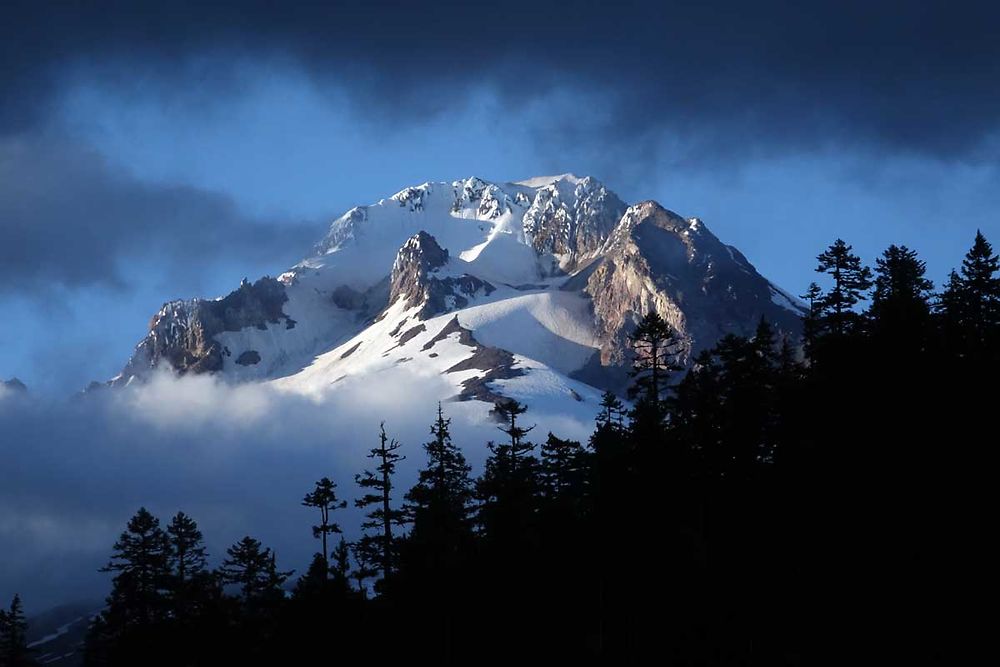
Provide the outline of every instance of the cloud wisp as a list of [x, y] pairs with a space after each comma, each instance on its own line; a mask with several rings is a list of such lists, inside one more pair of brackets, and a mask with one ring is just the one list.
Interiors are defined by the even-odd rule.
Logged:
[[221, 264], [229, 260], [272, 262], [296, 258], [316, 240], [317, 226], [256, 219], [243, 214], [230, 198], [194, 187], [141, 183], [108, 164], [100, 155], [73, 142], [37, 135], [27, 135], [14, 138], [0, 138], [0, 290], [43, 290], [53, 287], [124, 287], [129, 266], [138, 263], [175, 273], [193, 269], [208, 260]]
[[[97, 573], [126, 520], [141, 505], [165, 519], [181, 509], [199, 520], [215, 558], [244, 534], [252, 534], [276, 549], [283, 566], [303, 569], [316, 548], [309, 529], [314, 519], [298, 502], [321, 475], [337, 480], [342, 496], [349, 500], [359, 495], [353, 477], [371, 464], [366, 453], [376, 445], [379, 423], [404, 444], [406, 458], [400, 470], [399, 488], [408, 488], [425, 458], [420, 444], [425, 441], [437, 406], [411, 402], [414, 395], [426, 395], [428, 378], [398, 376], [392, 387], [369, 387], [364, 379], [330, 397], [289, 394], [265, 385], [228, 385], [208, 376], [176, 378], [164, 372], [145, 385], [118, 392], [104, 392], [58, 403], [7, 392], [0, 395], [0, 552], [5, 555], [0, 575], [0, 597], [20, 592], [34, 610], [76, 599], [100, 599], [107, 587], [106, 577]], [[482, 404], [450, 403], [444, 407], [453, 418], [453, 435], [476, 467], [487, 457], [485, 442], [497, 433]], [[538, 416], [541, 430], [551, 428], [567, 436], [585, 437], [591, 424], [576, 423], [564, 416]], [[339, 518], [349, 538], [356, 536], [360, 516], [352, 507]]]

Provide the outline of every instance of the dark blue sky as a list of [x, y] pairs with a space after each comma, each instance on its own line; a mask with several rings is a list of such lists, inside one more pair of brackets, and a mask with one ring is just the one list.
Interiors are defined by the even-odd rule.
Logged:
[[300, 5], [269, 3], [90, 3], [85, 7], [13, 2], [0, 29], [0, 331], [0, 377], [18, 376], [42, 393], [62, 394], [117, 372], [159, 305], [168, 298], [225, 294], [243, 277], [279, 272], [306, 254], [329, 220], [352, 206], [383, 198], [409, 184], [477, 175], [498, 181], [567, 171], [597, 176], [629, 202], [651, 197], [686, 216], [700, 216], [724, 241], [738, 246], [766, 276], [799, 293], [812, 278], [813, 257], [838, 235], [850, 241], [869, 263], [889, 242], [905, 243], [922, 253], [936, 282], [961, 259], [977, 228], [1000, 240], [1000, 48], [994, 35], [1000, 12], [993, 4], [953, 2], [815, 3], [788, 2], [616, 3], [387, 3]]

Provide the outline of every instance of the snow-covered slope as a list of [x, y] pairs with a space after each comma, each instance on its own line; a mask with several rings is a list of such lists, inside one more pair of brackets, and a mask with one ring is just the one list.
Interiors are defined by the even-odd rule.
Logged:
[[629, 207], [597, 180], [566, 175], [495, 184], [477, 178], [412, 186], [374, 204], [354, 208], [333, 222], [311, 256], [277, 278], [263, 278], [219, 299], [169, 302], [154, 316], [149, 333], [113, 385], [141, 381], [157, 366], [168, 365], [180, 372], [212, 372], [234, 381], [268, 381], [285, 391], [332, 396], [360, 378], [369, 383], [418, 382], [425, 400], [479, 401], [483, 409], [502, 395], [592, 417], [602, 388], [621, 389], [622, 367], [628, 363], [627, 334], [647, 309], [656, 308], [685, 338], [683, 361], [727, 332], [750, 334], [762, 315], [793, 336], [798, 333], [802, 304], [763, 278], [737, 250], [720, 242], [699, 219], [684, 219], [650, 201]]

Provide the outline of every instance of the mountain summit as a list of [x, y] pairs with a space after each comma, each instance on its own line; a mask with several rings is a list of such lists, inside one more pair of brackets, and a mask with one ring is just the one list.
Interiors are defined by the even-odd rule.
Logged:
[[412, 186], [372, 205], [355, 207], [334, 220], [309, 257], [278, 277], [246, 281], [225, 297], [167, 302], [153, 318], [149, 330], [123, 371], [109, 383], [116, 386], [142, 380], [161, 365], [182, 373], [215, 373], [234, 381], [267, 381], [290, 391], [314, 393], [333, 391], [348, 377], [391, 382], [395, 373], [440, 380], [428, 383], [428, 400], [455, 398], [490, 401], [504, 395], [526, 400], [596, 401], [601, 389], [621, 390], [629, 361], [628, 336], [640, 316], [655, 308], [684, 339], [679, 360], [684, 363], [727, 333], [750, 335], [762, 316], [789, 335], [799, 335], [803, 305], [763, 277], [738, 250], [721, 242], [699, 218], [683, 218], [650, 200], [629, 206], [596, 179], [566, 174], [500, 184], [477, 178]]

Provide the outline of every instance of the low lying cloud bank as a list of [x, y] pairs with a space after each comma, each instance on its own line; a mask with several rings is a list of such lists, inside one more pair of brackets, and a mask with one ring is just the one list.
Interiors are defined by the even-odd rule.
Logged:
[[[198, 519], [215, 563], [224, 554], [225, 548], [247, 533], [276, 549], [281, 566], [303, 571], [317, 546], [310, 529], [315, 517], [299, 503], [316, 479], [326, 475], [338, 481], [341, 496], [351, 502], [359, 493], [353, 477], [368, 465], [367, 451], [376, 445], [379, 422], [406, 447], [398, 484], [408, 489], [424, 459], [422, 448], [437, 407], [433, 401], [412, 400], [414, 396], [428, 396], [427, 377], [396, 378], [390, 387], [359, 378], [330, 395], [308, 397], [284, 392], [267, 385], [228, 385], [207, 376], [178, 378], [162, 373], [143, 386], [85, 395], [65, 401], [52, 401], [0, 389], [0, 600], [20, 592], [32, 612], [73, 600], [101, 600], [108, 587], [107, 577], [96, 570], [106, 562], [113, 542], [137, 507], [144, 506], [165, 521], [180, 509]], [[500, 436], [483, 403], [446, 403], [445, 412], [453, 418], [453, 436], [477, 470], [486, 458], [486, 440]], [[586, 437], [591, 425], [571, 415], [533, 415], [540, 440], [550, 429], [566, 437]], [[358, 512], [348, 507], [338, 518], [349, 539], [357, 534]]]

